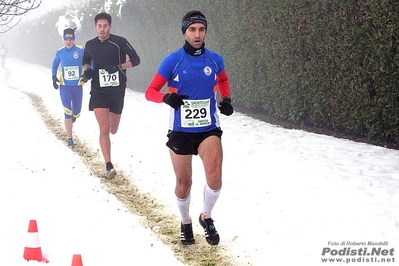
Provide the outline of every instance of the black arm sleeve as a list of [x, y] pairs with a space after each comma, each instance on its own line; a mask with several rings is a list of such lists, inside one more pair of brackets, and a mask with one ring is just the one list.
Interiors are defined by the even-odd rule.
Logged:
[[126, 40], [125, 39], [125, 44], [124, 48], [126, 53], [129, 57], [129, 61], [131, 62], [133, 67], [136, 66], [138, 66], [140, 63], [140, 58], [135, 50], [131, 44]]

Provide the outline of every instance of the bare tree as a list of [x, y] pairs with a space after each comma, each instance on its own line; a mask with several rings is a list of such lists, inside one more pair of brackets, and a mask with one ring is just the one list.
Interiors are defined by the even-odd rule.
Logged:
[[8, 31], [17, 25], [21, 20], [21, 16], [25, 14], [31, 10], [38, 8], [43, 0], [0, 0], [0, 33], [4, 33]]

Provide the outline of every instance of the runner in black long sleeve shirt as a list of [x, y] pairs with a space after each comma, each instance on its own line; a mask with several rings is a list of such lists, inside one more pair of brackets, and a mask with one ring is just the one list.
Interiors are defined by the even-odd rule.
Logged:
[[106, 69], [107, 66], [119, 66], [127, 62], [127, 55], [129, 58], [128, 62], [129, 62], [134, 66], [140, 65], [140, 59], [136, 52], [130, 43], [124, 38], [116, 35], [110, 34], [106, 40], [101, 40], [97, 37], [94, 38], [88, 41], [85, 46], [85, 51], [83, 59], [83, 65], [92, 65], [94, 72], [91, 83], [92, 89], [101, 89], [102, 91], [111, 92], [120, 89], [125, 89], [127, 80], [126, 73], [126, 69], [120, 70], [119, 73], [119, 86], [102, 87], [100, 83], [110, 79], [98, 70], [102, 69]]
[[112, 19], [109, 14], [102, 12], [95, 16], [95, 28], [97, 32], [97, 36], [86, 43], [82, 64], [85, 69], [81, 79], [86, 82], [91, 78], [91, 95], [89, 105], [89, 110], [94, 112], [100, 128], [100, 144], [102, 152], [106, 165], [106, 172], [107, 178], [114, 178], [117, 174], [111, 161], [111, 143], [109, 134], [115, 134], [118, 129], [124, 104], [125, 91], [127, 82], [126, 69], [134, 67], [140, 64], [140, 59], [133, 47], [125, 38], [110, 34]]

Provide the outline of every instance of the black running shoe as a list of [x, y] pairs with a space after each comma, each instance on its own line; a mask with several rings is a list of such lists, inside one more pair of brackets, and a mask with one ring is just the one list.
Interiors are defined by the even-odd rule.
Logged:
[[200, 215], [199, 218], [199, 222], [200, 224], [204, 229], [206, 241], [211, 245], [218, 245], [220, 238], [218, 233], [213, 223], [213, 220], [210, 218], [206, 219], [202, 219], [202, 215]]
[[195, 240], [193, 235], [192, 224], [185, 224], [181, 223], [181, 239], [180, 239], [182, 244], [184, 245], [188, 245], [195, 244]]
[[107, 162], [106, 167], [107, 174], [107, 178], [110, 179], [114, 178], [117, 174], [117, 173], [113, 166], [111, 162]]

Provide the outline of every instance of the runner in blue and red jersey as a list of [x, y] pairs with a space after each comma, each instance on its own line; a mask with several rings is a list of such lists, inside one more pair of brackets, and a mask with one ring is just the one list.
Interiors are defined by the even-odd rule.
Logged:
[[[52, 65], [52, 73], [53, 87], [57, 90], [60, 86], [60, 95], [64, 110], [65, 117], [64, 122], [66, 130], [68, 142], [68, 146], [72, 148], [74, 147], [74, 143], [72, 134], [73, 122], [80, 116], [82, 104], [82, 99], [83, 95], [82, 88], [83, 83], [79, 81], [82, 73], [82, 60], [84, 51], [82, 45], [75, 45], [75, 30], [70, 28], [64, 30], [63, 37], [65, 46], [64, 46], [57, 50]], [[61, 63], [60, 75], [57, 78], [57, 73]]]
[[[220, 238], [210, 214], [219, 196], [222, 185], [222, 165], [223, 155], [221, 141], [222, 132], [218, 115], [218, 108], [223, 115], [230, 115], [234, 112], [231, 103], [229, 82], [222, 56], [206, 48], [204, 42], [207, 29], [207, 21], [203, 13], [199, 11], [190, 11], [182, 18], [182, 32], [185, 38], [184, 46], [167, 56], [163, 61], [145, 93], [147, 100], [159, 103], [164, 102], [171, 106], [169, 123], [168, 140], [167, 145], [170, 150], [170, 154], [176, 177], [176, 186], [175, 190], [176, 200], [181, 216], [181, 244], [186, 245], [194, 244], [195, 240], [192, 231], [192, 221], [189, 210], [191, 196], [192, 172], [192, 155], [199, 155], [203, 162], [206, 178], [206, 184], [204, 190], [204, 203], [202, 211], [199, 217], [199, 223], [204, 228], [206, 241], [211, 245], [218, 245]], [[162, 93], [161, 90], [167, 82], [168, 93]], [[218, 106], [217, 99], [217, 90], [220, 94], [222, 99]]]

